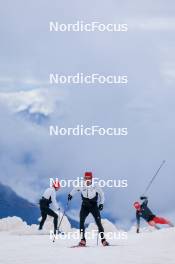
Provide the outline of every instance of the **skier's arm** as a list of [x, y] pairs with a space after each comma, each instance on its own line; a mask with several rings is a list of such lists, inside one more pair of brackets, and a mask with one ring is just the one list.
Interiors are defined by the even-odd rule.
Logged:
[[136, 232], [139, 233], [140, 225], [140, 216], [138, 211], [137, 210], [136, 215], [137, 227]]
[[148, 198], [144, 196], [141, 196], [140, 199], [144, 201], [143, 202], [142, 205], [147, 206], [148, 204]]
[[73, 188], [72, 190], [68, 195], [68, 201], [70, 201], [75, 194], [80, 191], [80, 189], [78, 186], [77, 188]]
[[59, 210], [59, 208], [58, 204], [56, 200], [56, 195], [55, 191], [52, 191], [51, 194], [51, 199], [53, 208], [55, 211]]
[[74, 196], [78, 191], [79, 193], [80, 189], [78, 186], [77, 188], [73, 188], [71, 192], [70, 193], [71, 196]]
[[101, 188], [97, 186], [96, 189], [96, 190], [98, 194], [100, 199], [99, 198], [99, 203], [103, 205], [105, 200], [104, 195], [104, 193]]

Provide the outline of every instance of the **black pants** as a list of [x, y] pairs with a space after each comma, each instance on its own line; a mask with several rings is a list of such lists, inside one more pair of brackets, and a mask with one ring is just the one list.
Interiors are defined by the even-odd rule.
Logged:
[[97, 204], [95, 202], [95, 204], [87, 206], [83, 204], [82, 205], [80, 212], [80, 229], [81, 239], [85, 240], [85, 229], [84, 224], [86, 219], [90, 212], [92, 214], [98, 227], [98, 230], [100, 234], [102, 240], [103, 238], [104, 240], [104, 229], [101, 222], [101, 217], [99, 209]]
[[47, 216], [48, 215], [53, 217], [54, 219], [54, 234], [56, 234], [57, 227], [58, 223], [58, 215], [52, 210], [48, 207], [41, 207], [40, 205], [41, 214], [42, 218], [40, 223], [39, 228], [41, 230], [46, 220]]

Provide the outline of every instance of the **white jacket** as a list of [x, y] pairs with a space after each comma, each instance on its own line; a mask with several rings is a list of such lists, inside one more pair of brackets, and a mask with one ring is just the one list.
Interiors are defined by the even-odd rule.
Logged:
[[56, 192], [54, 188], [55, 187], [49, 187], [51, 188], [47, 188], [44, 192], [42, 196], [46, 199], [48, 199], [48, 201], [51, 197], [52, 206], [55, 211], [57, 211], [59, 208], [58, 204], [56, 200]]
[[70, 195], [74, 196], [76, 193], [77, 192], [81, 192], [82, 196], [85, 198], [93, 199], [96, 195], [97, 192], [98, 194], [98, 201], [100, 204], [104, 204], [104, 194], [101, 188], [96, 184], [97, 185], [93, 184], [88, 186], [86, 185], [82, 187], [78, 187], [73, 189], [70, 193]]

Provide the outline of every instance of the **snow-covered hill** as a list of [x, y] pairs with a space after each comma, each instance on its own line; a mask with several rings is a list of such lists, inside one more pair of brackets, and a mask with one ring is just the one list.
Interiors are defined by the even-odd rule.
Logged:
[[[57, 239], [54, 244], [48, 235], [39, 235], [35, 232], [31, 232], [37, 227], [27, 227], [25, 223], [21, 222], [20, 219], [13, 218], [13, 220], [5, 219], [0, 221], [0, 242], [1, 246], [0, 263], [5, 264], [21, 264], [25, 263], [30, 264], [36, 263], [39, 264], [62, 263], [67, 264], [84, 263], [88, 264], [92, 263], [109, 264], [156, 264], [175, 264], [175, 247], [174, 243], [175, 239], [175, 228], [166, 228], [158, 231], [150, 232], [144, 232], [137, 234], [134, 232], [128, 232], [127, 239], [110, 240], [112, 247], [103, 247], [99, 244], [97, 247], [96, 240], [88, 240], [88, 247], [84, 248], [70, 248], [70, 246], [76, 244], [79, 240], [69, 239]], [[24, 233], [18, 231], [21, 229], [31, 231]], [[114, 228], [109, 224], [110, 228]], [[75, 232], [77, 230], [71, 230]], [[67, 231], [70, 230], [68, 227]]]

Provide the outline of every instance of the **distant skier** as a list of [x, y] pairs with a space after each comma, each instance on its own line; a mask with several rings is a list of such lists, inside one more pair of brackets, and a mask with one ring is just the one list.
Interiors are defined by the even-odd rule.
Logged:
[[[85, 172], [84, 179], [83, 187], [74, 188], [70, 193], [68, 196], [68, 201], [70, 201], [77, 191], [81, 192], [82, 202], [80, 213], [80, 227], [81, 241], [79, 242], [79, 246], [86, 246], [85, 229], [85, 228], [84, 224], [86, 219], [90, 212], [92, 214], [98, 227], [99, 232], [101, 237], [101, 241], [103, 246], [108, 246], [109, 244], [106, 240], [104, 236], [104, 229], [101, 222], [101, 218], [100, 211], [103, 210], [104, 198], [104, 194], [102, 190], [97, 186], [99, 185], [92, 184], [92, 172]], [[98, 206], [98, 204], [99, 199], [100, 200], [100, 204]]]
[[143, 196], [139, 198], [144, 201], [142, 203], [141, 205], [139, 202], [135, 202], [134, 204], [135, 210], [136, 208], [136, 213], [137, 227], [136, 232], [139, 233], [140, 227], [140, 218], [142, 218], [151, 226], [155, 227], [157, 229], [161, 229], [156, 225], [159, 224], [166, 224], [172, 227], [174, 226], [170, 221], [164, 218], [156, 216], [156, 215], [152, 213], [152, 212], [148, 207], [148, 198]]
[[[53, 187], [47, 188], [43, 194], [42, 197], [39, 202], [40, 206], [41, 214], [42, 218], [40, 223], [39, 226], [39, 230], [42, 230], [44, 224], [47, 217], [47, 215], [52, 216], [54, 219], [54, 234], [56, 234], [58, 222], [58, 214], [53, 211], [57, 211], [59, 210], [59, 207], [56, 200], [56, 191], [58, 191], [60, 187], [60, 185], [59, 181], [55, 181], [53, 184]], [[54, 210], [51, 209], [50, 210], [49, 206], [51, 203]]]

